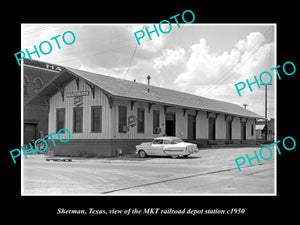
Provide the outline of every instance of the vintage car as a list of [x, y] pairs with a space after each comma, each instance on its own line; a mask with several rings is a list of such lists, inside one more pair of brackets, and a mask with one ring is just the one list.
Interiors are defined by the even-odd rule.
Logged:
[[136, 146], [136, 152], [139, 156], [139, 157], [143, 158], [149, 155], [150, 156], [171, 156], [174, 158], [176, 158], [180, 156], [184, 157], [188, 157], [190, 155], [199, 151], [196, 144], [188, 143], [177, 137], [167, 136], [162, 136], [164, 137], [159, 137], [155, 138], [152, 142], [148, 142], [140, 143], [142, 144]]

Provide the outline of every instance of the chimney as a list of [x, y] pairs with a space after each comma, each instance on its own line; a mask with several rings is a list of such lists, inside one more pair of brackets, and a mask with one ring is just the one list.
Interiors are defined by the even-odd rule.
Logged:
[[150, 80], [151, 78], [149, 74], [147, 77], [148, 83], [148, 85], [147, 90], [149, 94], [150, 91]]
[[247, 104], [243, 104], [244, 108], [245, 108], [245, 110], [248, 105]]

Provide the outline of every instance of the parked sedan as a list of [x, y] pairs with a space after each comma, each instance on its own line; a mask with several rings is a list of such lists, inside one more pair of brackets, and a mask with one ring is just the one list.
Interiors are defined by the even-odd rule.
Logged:
[[163, 136], [165, 137], [159, 137], [155, 138], [152, 142], [144, 142], [139, 145], [136, 146], [136, 153], [142, 158], [143, 158], [149, 155], [150, 156], [171, 156], [174, 158], [181, 156], [183, 157], [187, 157], [190, 155], [199, 151], [196, 144], [185, 142], [181, 139], [177, 137]]

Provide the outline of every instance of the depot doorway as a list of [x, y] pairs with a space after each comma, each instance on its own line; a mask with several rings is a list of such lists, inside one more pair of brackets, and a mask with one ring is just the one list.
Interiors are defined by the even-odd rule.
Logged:
[[187, 126], [188, 134], [188, 140], [196, 140], [196, 116], [192, 115], [188, 115], [188, 128]]
[[165, 132], [167, 136], [176, 136], [176, 128], [175, 130], [176, 124], [176, 117], [175, 113], [166, 113], [166, 123], [165, 123], [166, 125]]
[[241, 139], [242, 141], [246, 141], [246, 122], [241, 122]]
[[34, 139], [36, 139], [37, 129], [37, 124], [33, 123], [25, 123], [24, 126], [24, 143], [28, 143], [30, 141]]

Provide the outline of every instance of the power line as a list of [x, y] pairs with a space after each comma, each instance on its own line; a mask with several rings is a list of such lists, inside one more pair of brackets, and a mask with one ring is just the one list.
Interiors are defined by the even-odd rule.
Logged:
[[[237, 68], [235, 67], [231, 68], [229, 68], [223, 77], [215, 82], [215, 84], [204, 91], [205, 92], [200, 93], [200, 95], [204, 95], [212, 89], [214, 89], [221, 85], [222, 84], [230, 77], [234, 75], [233, 70], [234, 70]], [[246, 58], [243, 62], [239, 64], [238, 68], [240, 67], [247, 62], [250, 58], [261, 46], [257, 46], [257, 44], [262, 40], [260, 39], [257, 41], [256, 41], [254, 46], [250, 51]], [[271, 34], [269, 34], [265, 36], [269, 36]]]
[[[217, 88], [219, 86], [225, 82], [226, 80], [227, 79], [234, 75], [233, 70], [237, 69], [236, 68], [235, 66], [231, 68], [230, 68], [226, 71], [224, 77], [216, 81], [213, 85], [214, 86], [209, 87], [205, 90], [200, 93], [199, 95], [205, 96], [204, 95], [213, 89]], [[255, 42], [254, 46], [250, 51], [250, 52], [247, 56], [247, 57], [243, 62], [239, 64], [238, 68], [245, 64], [245, 62], [247, 62], [254, 53], [258, 50], [260, 46], [256, 45], [262, 40], [260, 38], [259, 40]], [[265, 40], [270, 35], [272, 34], [272, 30], [271, 28], [265, 36]]]
[[[251, 49], [249, 54], [247, 55], [246, 59], [244, 59], [242, 63], [239, 64], [237, 68], [235, 67], [234, 67], [230, 69], [226, 72], [224, 77], [216, 82], [215, 86], [211, 87], [210, 90], [213, 88], [217, 88], [217, 87], [222, 85], [226, 80], [234, 75], [234, 71], [232, 70], [235, 70], [239, 68], [252, 58], [252, 57], [262, 45], [258, 46], [257, 44], [261, 41], [259, 39], [255, 44], [253, 48]], [[268, 36], [270, 35], [266, 35], [266, 37]]]
[[[134, 49], [133, 53], [129, 62], [129, 64], [124, 76], [124, 79], [126, 79], [128, 71], [129, 71], [133, 58], [135, 54], [136, 50], [138, 46], [137, 44]], [[143, 28], [146, 26], [143, 26], [142, 29], [143, 31]]]
[[126, 79], [127, 75], [128, 72], [132, 62], [134, 56], [137, 48], [139, 46], [137, 45], [136, 44], [134, 51], [132, 55], [127, 69], [124, 76], [124, 79]]

